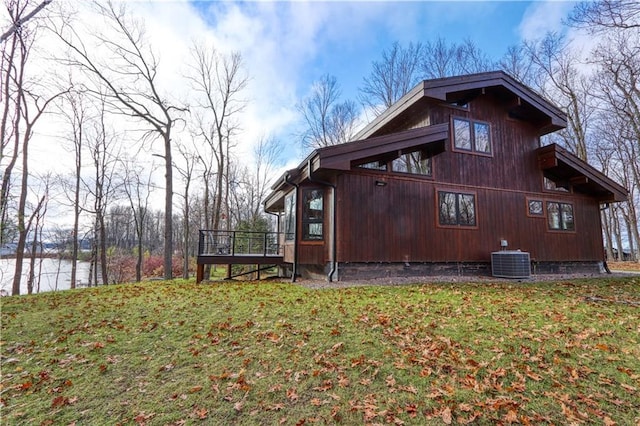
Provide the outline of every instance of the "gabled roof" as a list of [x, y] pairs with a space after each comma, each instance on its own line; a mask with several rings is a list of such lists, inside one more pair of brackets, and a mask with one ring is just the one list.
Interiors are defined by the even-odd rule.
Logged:
[[628, 191], [623, 187], [587, 163], [556, 144], [552, 144], [537, 149], [538, 160], [540, 168], [552, 176], [554, 180], [564, 182], [570, 183], [576, 191], [586, 193], [598, 197], [600, 201], [607, 202], [620, 202], [627, 201]]
[[514, 117], [529, 121], [538, 127], [540, 135], [546, 134], [566, 127], [566, 114], [557, 107], [546, 100], [529, 88], [502, 71], [492, 71], [483, 73], [427, 80], [420, 83], [358, 133], [355, 139], [363, 139], [389, 132], [385, 128], [393, 128], [396, 121], [401, 120], [402, 116], [410, 113], [412, 109], [419, 108], [426, 102], [438, 101], [462, 105], [482, 94], [491, 93], [501, 99], [509, 108], [509, 114]]

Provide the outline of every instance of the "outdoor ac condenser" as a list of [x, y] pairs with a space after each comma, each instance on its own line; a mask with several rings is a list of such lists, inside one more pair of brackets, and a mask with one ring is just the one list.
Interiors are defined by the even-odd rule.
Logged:
[[509, 278], [529, 278], [531, 275], [530, 257], [528, 252], [509, 250], [505, 250], [501, 251], [493, 252], [491, 258], [492, 262], [492, 274], [494, 277]]

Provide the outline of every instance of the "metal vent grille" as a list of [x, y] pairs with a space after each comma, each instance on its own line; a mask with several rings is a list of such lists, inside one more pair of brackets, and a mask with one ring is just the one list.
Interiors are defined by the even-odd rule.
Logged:
[[528, 252], [514, 251], [500, 251], [496, 252], [493, 252], [491, 257], [492, 261], [492, 275], [495, 277], [510, 278], [528, 278], [531, 276], [530, 257]]

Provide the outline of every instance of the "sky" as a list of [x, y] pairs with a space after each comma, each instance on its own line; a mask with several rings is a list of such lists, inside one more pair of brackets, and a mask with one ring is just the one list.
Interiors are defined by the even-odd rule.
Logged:
[[492, 58], [499, 59], [510, 45], [516, 45], [524, 39], [540, 38], [547, 31], [560, 31], [562, 19], [573, 6], [573, 2], [511, 1], [412, 1], [390, 2], [375, 1], [283, 2], [225, 2], [205, 1], [188, 4], [204, 22], [207, 30], [213, 34], [221, 47], [241, 51], [252, 79], [250, 91], [257, 101], [250, 112], [256, 123], [264, 122], [263, 131], [275, 134], [287, 144], [292, 155], [286, 162], [295, 163], [303, 158], [298, 137], [300, 122], [294, 105], [309, 94], [312, 84], [324, 74], [335, 75], [342, 90], [344, 100], [349, 99], [356, 100], [364, 79], [370, 72], [373, 61], [380, 60], [383, 50], [388, 49], [395, 40], [406, 46], [410, 42], [427, 42], [442, 38], [449, 43], [460, 43], [469, 38]]
[[[183, 74], [189, 48], [193, 42], [206, 40], [220, 52], [238, 51], [242, 54], [249, 81], [248, 89], [243, 95], [248, 102], [243, 119], [243, 131], [238, 149], [242, 158], [249, 158], [252, 146], [262, 137], [273, 136], [284, 145], [282, 160], [285, 168], [297, 165], [306, 155], [300, 145], [301, 122], [295, 105], [310, 93], [312, 84], [326, 73], [335, 76], [342, 90], [342, 100], [356, 100], [364, 77], [370, 73], [372, 62], [380, 59], [383, 51], [397, 41], [403, 44], [433, 41], [440, 37], [453, 44], [470, 39], [492, 58], [499, 59], [509, 46], [562, 28], [561, 21], [575, 4], [567, 1], [398, 1], [394, 2], [374, 1], [213, 1], [127, 1], [131, 11], [144, 18], [148, 31], [160, 52], [161, 65], [173, 80]], [[175, 81], [167, 86], [181, 87], [182, 83]]]
[[[314, 82], [325, 74], [333, 75], [342, 89], [342, 100], [356, 100], [364, 78], [370, 73], [372, 62], [380, 60], [383, 51], [397, 41], [403, 44], [434, 41], [441, 38], [450, 44], [470, 39], [492, 59], [499, 59], [509, 46], [519, 44], [522, 40], [540, 38], [548, 31], [564, 31], [562, 20], [576, 3], [567, 1], [299, 1], [242, 1], [129, 0], [123, 2], [133, 16], [144, 23], [147, 36], [160, 63], [161, 92], [178, 103], [188, 103], [193, 91], [184, 80], [193, 43], [207, 43], [221, 53], [238, 52], [242, 55], [249, 83], [242, 96], [247, 102], [241, 121], [242, 132], [237, 137], [236, 157], [240, 163], [251, 163], [253, 148], [261, 138], [272, 137], [280, 141], [282, 148], [275, 179], [286, 169], [297, 166], [306, 156], [299, 137], [303, 124], [295, 106], [309, 93]], [[36, 127], [30, 168], [33, 173], [51, 171], [60, 173], [71, 172], [73, 156], [65, 150], [60, 136], [65, 131], [46, 119]], [[54, 0], [53, 5], [67, 1], [81, 8], [76, 22], [90, 32], [105, 30], [102, 20], [81, 9], [86, 3], [73, 0]], [[135, 154], [140, 163], [149, 164], [163, 151], [161, 144], [155, 144], [149, 151]], [[57, 51], [50, 36], [39, 40], [45, 56]], [[6, 10], [0, 17], [1, 28], [6, 28]], [[188, 139], [189, 135], [185, 128], [176, 138]], [[162, 206], [162, 192], [157, 191], [158, 209]], [[156, 180], [161, 187], [163, 178], [159, 172]], [[43, 73], [49, 72], [49, 65], [40, 67]]]

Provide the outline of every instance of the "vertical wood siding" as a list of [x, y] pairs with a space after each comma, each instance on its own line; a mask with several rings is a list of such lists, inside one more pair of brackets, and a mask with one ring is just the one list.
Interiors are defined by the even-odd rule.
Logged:
[[[338, 176], [338, 262], [429, 262], [490, 261], [490, 252], [500, 250], [500, 239], [507, 239], [510, 249], [529, 251], [533, 261], [598, 261], [603, 259], [599, 205], [595, 200], [575, 194], [545, 192], [542, 188], [542, 175], [534, 151], [539, 145], [539, 140], [535, 129], [528, 123], [508, 118], [506, 108], [502, 107], [499, 100], [485, 94], [471, 102], [469, 110], [439, 106], [429, 106], [431, 124], [449, 122], [455, 116], [491, 123], [492, 156], [484, 156], [454, 151], [452, 141], [448, 142], [447, 151], [433, 158], [433, 179], [395, 174], [383, 174], [372, 171], [356, 170]], [[436, 192], [438, 188], [455, 192], [473, 192], [476, 196], [477, 228], [444, 228], [437, 225]], [[553, 232], [548, 230], [546, 217], [532, 217], [527, 214], [527, 198], [570, 202], [574, 205], [575, 232]], [[376, 186], [375, 180], [386, 180], [387, 186]]]

